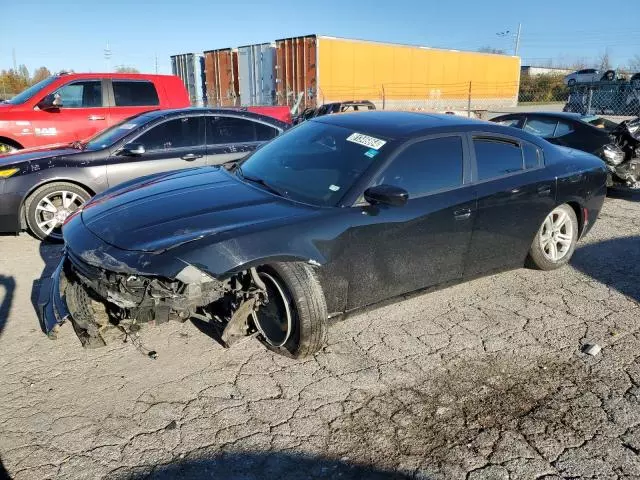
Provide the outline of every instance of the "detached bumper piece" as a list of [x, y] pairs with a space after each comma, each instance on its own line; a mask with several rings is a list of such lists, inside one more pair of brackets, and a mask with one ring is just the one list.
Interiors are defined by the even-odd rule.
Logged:
[[43, 281], [40, 287], [39, 298], [38, 303], [40, 324], [43, 332], [51, 338], [56, 338], [58, 327], [71, 317], [62, 292], [67, 282], [64, 273], [64, 265], [65, 259], [63, 258], [50, 278]]

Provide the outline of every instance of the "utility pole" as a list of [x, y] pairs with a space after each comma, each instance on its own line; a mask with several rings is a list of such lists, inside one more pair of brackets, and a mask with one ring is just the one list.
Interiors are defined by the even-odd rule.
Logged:
[[16, 53], [15, 48], [12, 48], [12, 52], [13, 68], [14, 72], [17, 72], [17, 66]]
[[156, 52], [155, 57], [155, 74], [158, 74], [158, 57]]
[[515, 56], [518, 56], [520, 42], [521, 34], [521, 28], [522, 24], [520, 22], [518, 25], [518, 30], [516, 35], [515, 44]]
[[104, 55], [106, 67], [106, 71], [110, 73], [110, 61], [112, 54], [112, 52], [109, 46], [109, 42], [106, 43], [106, 47], [104, 50]]

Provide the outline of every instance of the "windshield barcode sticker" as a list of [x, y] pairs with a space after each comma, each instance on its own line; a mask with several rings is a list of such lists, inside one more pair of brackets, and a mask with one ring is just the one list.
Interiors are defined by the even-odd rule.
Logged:
[[135, 128], [137, 125], [134, 123], [127, 123], [120, 125], [120, 129], [130, 130]]
[[369, 136], [364, 134], [357, 133], [353, 133], [345, 140], [355, 143], [377, 150], [378, 150], [387, 143], [386, 141]]

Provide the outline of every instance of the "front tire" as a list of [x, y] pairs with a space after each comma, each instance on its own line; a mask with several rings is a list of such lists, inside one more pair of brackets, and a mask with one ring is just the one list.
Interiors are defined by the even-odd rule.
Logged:
[[579, 227], [575, 212], [571, 206], [564, 204], [557, 207], [547, 215], [535, 236], [531, 246], [527, 260], [527, 265], [533, 268], [547, 271], [557, 269], [569, 262], [574, 252], [579, 234]]
[[55, 242], [62, 242], [63, 238], [61, 228], [65, 220], [91, 197], [87, 191], [76, 185], [66, 182], [55, 182], [40, 187], [28, 197], [25, 203], [26, 221], [31, 232], [39, 239]]
[[322, 288], [312, 269], [304, 263], [277, 263], [260, 268], [257, 273], [267, 288], [269, 303], [260, 307], [257, 313], [253, 314], [253, 321], [260, 334], [258, 338], [269, 350], [293, 358], [303, 358], [314, 354], [325, 345], [327, 333], [327, 309]]

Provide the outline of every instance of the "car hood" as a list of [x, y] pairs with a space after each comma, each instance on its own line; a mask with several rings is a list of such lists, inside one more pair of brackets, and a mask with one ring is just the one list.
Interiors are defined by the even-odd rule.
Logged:
[[113, 246], [125, 250], [151, 252], [160, 252], [213, 235], [234, 234], [246, 231], [288, 224], [292, 219], [314, 215], [317, 209], [296, 203], [268, 193], [259, 188], [244, 183], [236, 177], [217, 167], [204, 167], [150, 177], [137, 183], [131, 183], [106, 193], [87, 203], [81, 214], [85, 226], [94, 234]]
[[17, 152], [0, 155], [0, 165], [5, 165], [31, 161], [50, 157], [54, 157], [74, 155], [82, 152], [79, 150], [70, 148], [60, 145], [62, 146], [58, 146], [43, 148], [38, 148], [19, 150]]

